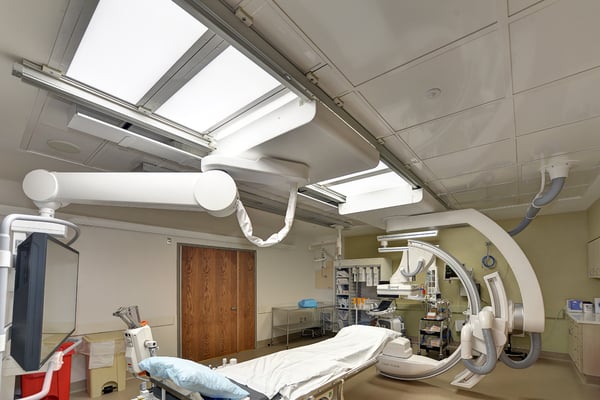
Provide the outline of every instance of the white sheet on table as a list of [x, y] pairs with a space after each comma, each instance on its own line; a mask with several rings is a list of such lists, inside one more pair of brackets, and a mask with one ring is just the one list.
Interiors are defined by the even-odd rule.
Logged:
[[218, 369], [218, 372], [271, 398], [279, 393], [286, 399], [292, 400], [317, 388], [328, 382], [334, 377], [359, 366], [374, 358], [382, 351], [385, 344], [400, 335], [397, 332], [383, 328], [358, 325], [344, 327], [335, 337], [310, 345], [282, 351], [255, 359]]

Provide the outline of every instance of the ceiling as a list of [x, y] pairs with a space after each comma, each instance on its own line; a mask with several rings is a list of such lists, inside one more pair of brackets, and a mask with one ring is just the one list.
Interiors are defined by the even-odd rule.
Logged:
[[[543, 210], [541, 214], [586, 210], [600, 195], [600, 51], [595, 43], [600, 31], [595, 17], [600, 14], [600, 3], [594, 0], [531, 1], [523, 0], [429, 0], [415, 1], [308, 0], [231, 0], [203, 2], [210, 8], [225, 6], [225, 11], [243, 20], [238, 28], [244, 38], [257, 37], [256, 45], [266, 46], [282, 55], [291, 76], [305, 77], [306, 97], [318, 99], [317, 125], [308, 125], [249, 149], [247, 156], [263, 155], [309, 164], [314, 181], [371, 167], [373, 148], [395, 168], [422, 187], [418, 203], [340, 216], [337, 209], [300, 197], [298, 213], [302, 219], [320, 224], [367, 225], [383, 228], [386, 217], [452, 209], [475, 208], [494, 218], [520, 218], [540, 188], [540, 172], [547, 165], [569, 163], [569, 177], [557, 200]], [[51, 64], [59, 43], [69, 43], [71, 32], [65, 32], [64, 21], [70, 2], [55, 0], [44, 2], [28, 1], [4, 2], [0, 28], [0, 117], [2, 121], [0, 179], [19, 182], [30, 169], [39, 168], [62, 171], [133, 171], [141, 167], [179, 171], [200, 169], [194, 160], [183, 160], [148, 149], [127, 147], [68, 128], [74, 107], [72, 100], [27, 84], [11, 74], [13, 63], [26, 59], [41, 65]], [[242, 182], [238, 185], [248, 206], [278, 213], [285, 209], [287, 188]], [[75, 153], [49, 147], [47, 141], [75, 143], [79, 150]], [[353, 119], [353, 129], [339, 128], [337, 116]], [[193, 8], [195, 1], [175, 1]], [[130, 121], [105, 115], [117, 123]], [[139, 132], [150, 137], [153, 133], [140, 128]]]

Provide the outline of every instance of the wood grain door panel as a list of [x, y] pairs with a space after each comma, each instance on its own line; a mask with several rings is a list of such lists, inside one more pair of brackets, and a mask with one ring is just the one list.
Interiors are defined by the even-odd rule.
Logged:
[[255, 291], [255, 251], [238, 251], [238, 334], [237, 338], [238, 344], [238, 351], [253, 349], [255, 345], [256, 320]]
[[182, 357], [198, 361], [234, 353], [243, 350], [255, 348], [255, 252], [224, 249], [182, 246], [181, 251], [181, 323]]

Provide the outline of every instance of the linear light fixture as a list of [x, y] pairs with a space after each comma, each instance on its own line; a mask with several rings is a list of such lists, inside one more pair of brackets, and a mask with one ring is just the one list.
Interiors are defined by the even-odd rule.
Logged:
[[408, 246], [399, 246], [395, 247], [382, 247], [378, 248], [378, 252], [380, 253], [399, 252], [408, 250]]
[[438, 235], [438, 230], [429, 230], [427, 231], [422, 231], [394, 234], [378, 236], [377, 239], [379, 241], [386, 241], [401, 240], [414, 239], [430, 237], [434, 237]]

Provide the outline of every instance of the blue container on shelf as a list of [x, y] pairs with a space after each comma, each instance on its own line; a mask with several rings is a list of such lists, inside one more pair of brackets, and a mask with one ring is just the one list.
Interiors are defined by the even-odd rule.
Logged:
[[318, 306], [318, 302], [314, 299], [303, 299], [298, 302], [298, 306], [301, 308], [315, 308]]

